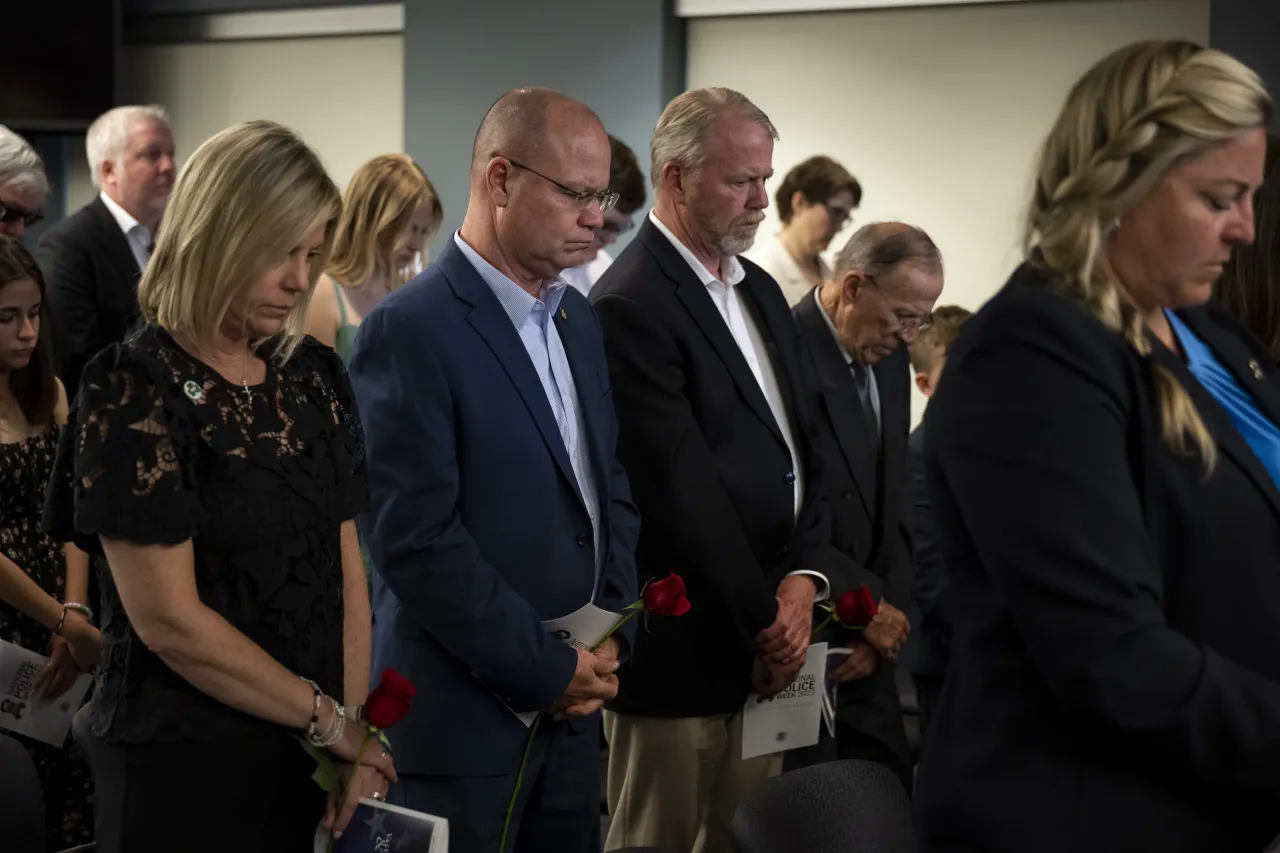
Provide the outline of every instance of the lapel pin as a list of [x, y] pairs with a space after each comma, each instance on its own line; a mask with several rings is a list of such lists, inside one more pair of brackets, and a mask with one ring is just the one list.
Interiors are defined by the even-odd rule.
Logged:
[[1248, 365], [1254, 376], [1258, 380], [1264, 379], [1264, 374], [1258, 361], [1251, 359]]
[[204, 394], [201, 386], [194, 381], [188, 380], [183, 387], [184, 392], [188, 398], [195, 402], [199, 402]]
[[564, 309], [560, 307], [559, 313], [562, 320], [567, 320], [567, 315]]

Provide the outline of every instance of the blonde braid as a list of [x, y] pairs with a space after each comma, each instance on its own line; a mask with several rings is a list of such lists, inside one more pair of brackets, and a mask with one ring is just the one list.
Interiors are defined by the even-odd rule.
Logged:
[[[1034, 195], [1027, 219], [1025, 247], [1057, 275], [1066, 294], [1082, 302], [1105, 326], [1119, 334], [1142, 357], [1151, 355], [1144, 316], [1104, 257], [1110, 228], [1130, 206], [1147, 194], [1178, 161], [1267, 123], [1271, 103], [1257, 75], [1229, 56], [1181, 41], [1132, 44], [1103, 59], [1076, 84], [1042, 150]], [[1208, 473], [1216, 462], [1216, 444], [1183, 386], [1168, 369], [1153, 364], [1152, 371], [1165, 445], [1178, 454], [1200, 456]]]

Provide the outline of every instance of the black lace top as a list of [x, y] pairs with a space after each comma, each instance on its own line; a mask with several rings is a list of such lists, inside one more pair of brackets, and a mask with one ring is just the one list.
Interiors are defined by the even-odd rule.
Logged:
[[89, 718], [91, 730], [106, 741], [139, 743], [159, 740], [253, 736], [273, 730], [274, 725], [231, 709], [194, 688], [146, 648], [132, 628], [106, 566], [98, 536], [141, 544], [193, 543], [195, 577], [201, 600], [292, 672], [315, 680], [327, 694], [342, 696], [343, 584], [340, 551], [340, 524], [363, 510], [367, 500], [361, 429], [342, 364], [333, 351], [308, 337], [286, 364], [269, 361], [266, 381], [246, 392], [182, 350], [164, 330], [151, 325], [99, 354], [84, 370], [80, 391], [61, 440], [44, 525], [99, 556], [103, 658]]

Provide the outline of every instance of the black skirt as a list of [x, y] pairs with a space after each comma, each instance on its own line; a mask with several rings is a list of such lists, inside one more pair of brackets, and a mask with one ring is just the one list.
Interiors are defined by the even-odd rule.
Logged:
[[310, 777], [316, 765], [294, 738], [285, 732], [255, 738], [160, 741], [138, 744], [108, 743], [89, 732], [83, 711], [75, 718], [74, 737], [88, 756], [96, 788], [96, 853], [226, 853], [312, 853], [316, 829], [323, 814], [325, 794]]

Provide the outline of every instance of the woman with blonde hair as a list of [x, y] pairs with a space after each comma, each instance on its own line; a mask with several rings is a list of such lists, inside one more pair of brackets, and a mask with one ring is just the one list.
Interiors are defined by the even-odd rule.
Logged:
[[955, 621], [950, 665], [917, 778], [918, 823], [925, 851], [1079, 851], [1257, 851], [1280, 830], [1280, 429], [1280, 396], [1269, 381], [1274, 368], [1261, 344], [1209, 298], [1232, 249], [1254, 238], [1252, 197], [1261, 183], [1271, 101], [1256, 75], [1229, 56], [1182, 41], [1131, 44], [1102, 60], [1075, 85], [1042, 151], [1027, 227], [1028, 259], [966, 328], [949, 355], [946, 376], [926, 413], [928, 477], [953, 594]]
[[[268, 121], [236, 125], [210, 138], [194, 153], [177, 180], [157, 245], [137, 293], [145, 326], [90, 361], [59, 449], [46, 524], [100, 557], [103, 653], [95, 697], [77, 719], [76, 736], [89, 755], [97, 790], [96, 836], [98, 853], [309, 850], [319, 821], [343, 829], [351, 808], [335, 815], [310, 777], [315, 765], [293, 737], [297, 733], [346, 762], [358, 755], [361, 728], [346, 721], [369, 686], [370, 615], [352, 518], [364, 508], [366, 493], [362, 435], [344, 370], [331, 350], [303, 337], [307, 300], [327, 257], [339, 210], [339, 195], [314, 153], [291, 131]], [[358, 768], [342, 765], [360, 796], [384, 797], [395, 770], [386, 753], [373, 748]]]
[[360, 320], [386, 295], [417, 274], [424, 266], [423, 249], [442, 225], [443, 213], [439, 197], [422, 167], [405, 154], [386, 154], [374, 158], [362, 165], [351, 179], [343, 199], [343, 207], [326, 273], [319, 282], [307, 318], [307, 332], [336, 350], [345, 363]]

